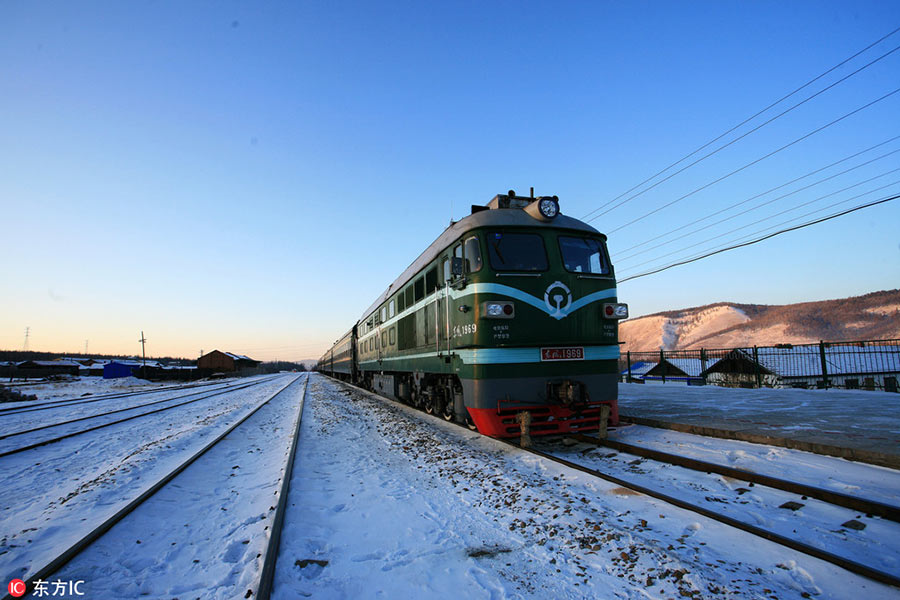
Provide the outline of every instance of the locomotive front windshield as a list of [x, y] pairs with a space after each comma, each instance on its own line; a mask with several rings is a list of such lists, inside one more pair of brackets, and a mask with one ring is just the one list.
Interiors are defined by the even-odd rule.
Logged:
[[564, 265], [567, 271], [578, 273], [605, 275], [611, 273], [605, 247], [602, 241], [596, 238], [590, 238], [559, 236], [559, 243]]
[[497, 271], [545, 271], [548, 267], [547, 255], [543, 240], [540, 235], [527, 233], [511, 233], [493, 232], [488, 235], [488, 250], [491, 267]]

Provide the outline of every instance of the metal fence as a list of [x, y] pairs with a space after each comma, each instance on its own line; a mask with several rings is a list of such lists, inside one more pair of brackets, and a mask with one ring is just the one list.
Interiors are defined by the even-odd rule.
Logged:
[[640, 383], [681, 383], [689, 385], [714, 385], [751, 388], [766, 387], [824, 389], [834, 388], [876, 390], [899, 392], [898, 383], [900, 376], [900, 339], [886, 340], [842, 342], [820, 342], [816, 344], [784, 344], [735, 348], [637, 352], [630, 351], [622, 354], [618, 363], [622, 381]]

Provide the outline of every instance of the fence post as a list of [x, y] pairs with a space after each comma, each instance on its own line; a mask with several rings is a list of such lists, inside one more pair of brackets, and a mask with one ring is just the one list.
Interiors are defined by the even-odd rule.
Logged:
[[666, 366], [665, 361], [664, 350], [660, 348], [660, 355], [661, 375], [662, 383], [665, 383], [666, 373]]
[[829, 380], [828, 376], [826, 359], [825, 348], [825, 342], [820, 339], [819, 347], [821, 367], [823, 379], [824, 387], [825, 390], [829, 389]]
[[707, 354], [705, 349], [701, 348], [700, 350], [701, 370], [700, 374], [704, 385], [708, 384], [707, 383], [707, 377], [706, 372], [708, 359]]
[[754, 345], [753, 350], [754, 368], [755, 372], [756, 384], [757, 388], [761, 388], [761, 378], [759, 361], [758, 354], [758, 347]]
[[632, 371], [631, 354], [629, 350], [626, 354], [627, 358], [627, 378], [626, 382], [631, 384], [632, 378]]

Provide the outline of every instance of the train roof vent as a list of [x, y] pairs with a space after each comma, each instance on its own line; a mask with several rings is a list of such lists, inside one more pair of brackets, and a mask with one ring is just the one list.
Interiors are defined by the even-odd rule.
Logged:
[[531, 197], [517, 197], [514, 190], [509, 190], [508, 194], [498, 194], [485, 206], [472, 206], [472, 214], [486, 210], [505, 209], [519, 209], [523, 210], [536, 219], [542, 221], [552, 221], [559, 213], [559, 202], [557, 196]]
[[514, 190], [509, 190], [507, 194], [497, 194], [487, 205], [487, 209], [507, 209], [512, 208], [523, 209], [534, 201], [535, 199], [531, 197], [517, 197]]

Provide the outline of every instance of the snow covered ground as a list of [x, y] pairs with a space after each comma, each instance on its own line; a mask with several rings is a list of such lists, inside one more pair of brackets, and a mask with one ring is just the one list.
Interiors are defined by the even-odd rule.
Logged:
[[[767, 598], [900, 598], [900, 591], [692, 513], [578, 472], [406, 407], [313, 374], [310, 378], [275, 578], [275, 598], [300, 598]], [[299, 396], [294, 393], [253, 416], [240, 428], [53, 577], [84, 580], [92, 598], [253, 598]], [[248, 390], [189, 405], [20, 454], [0, 458], [0, 576], [24, 575], [84, 533], [291, 379], [280, 376]], [[900, 504], [900, 472], [779, 448], [631, 426], [612, 432], [621, 441], [672, 450], [698, 458]], [[611, 450], [576, 446], [559, 451], [632, 476], [655, 477], [673, 493], [717, 498], [731, 510], [787, 532], [797, 514], [770, 506], [782, 498], [758, 486], [744, 493], [728, 478], [653, 467]], [[816, 515], [823, 545], [848, 515], [867, 524], [865, 530], [839, 532], [856, 558], [893, 573], [900, 571], [900, 537], [893, 524], [804, 500], [804, 516]], [[622, 386], [627, 401], [657, 404], [669, 393], [677, 404], [690, 387]], [[702, 390], [689, 399], [722, 403], [712, 393], [737, 393], [736, 402], [753, 408], [757, 390]]]
[[[0, 404], [0, 408], [33, 404], [46, 401], [92, 395], [115, 394], [146, 390], [164, 389], [178, 387], [184, 384], [168, 382], [152, 382], [133, 377], [110, 379], [95, 376], [71, 378], [66, 380], [11, 385], [11, 387], [23, 394], [37, 396], [37, 401], [31, 401]], [[196, 382], [188, 385], [207, 385], [211, 382]], [[233, 381], [234, 378], [214, 382]]]
[[[298, 381], [263, 407], [242, 425], [115, 526], [54, 576], [64, 580], [86, 580], [85, 590], [95, 598], [237, 598], [256, 588], [281, 477], [294, 431], [303, 387]], [[281, 377], [280, 386], [288, 383]]]
[[866, 390], [739, 389], [710, 386], [690, 386], [669, 383], [665, 384], [619, 384], [619, 406], [620, 414], [791, 439], [827, 445], [900, 455], [900, 394]]
[[316, 375], [310, 386], [276, 576], [275, 596], [279, 598], [417, 597], [466, 598], [854, 598], [897, 598], [900, 592], [756, 537], [546, 461], [397, 404], [354, 391]]
[[[274, 379], [260, 378], [259, 386], [173, 409], [23, 452], [0, 458], [0, 576], [24, 578], [130, 501], [225, 428], [290, 380], [280, 376]], [[0, 416], [0, 429], [5, 429], [5, 421], [15, 420], [16, 415]]]

